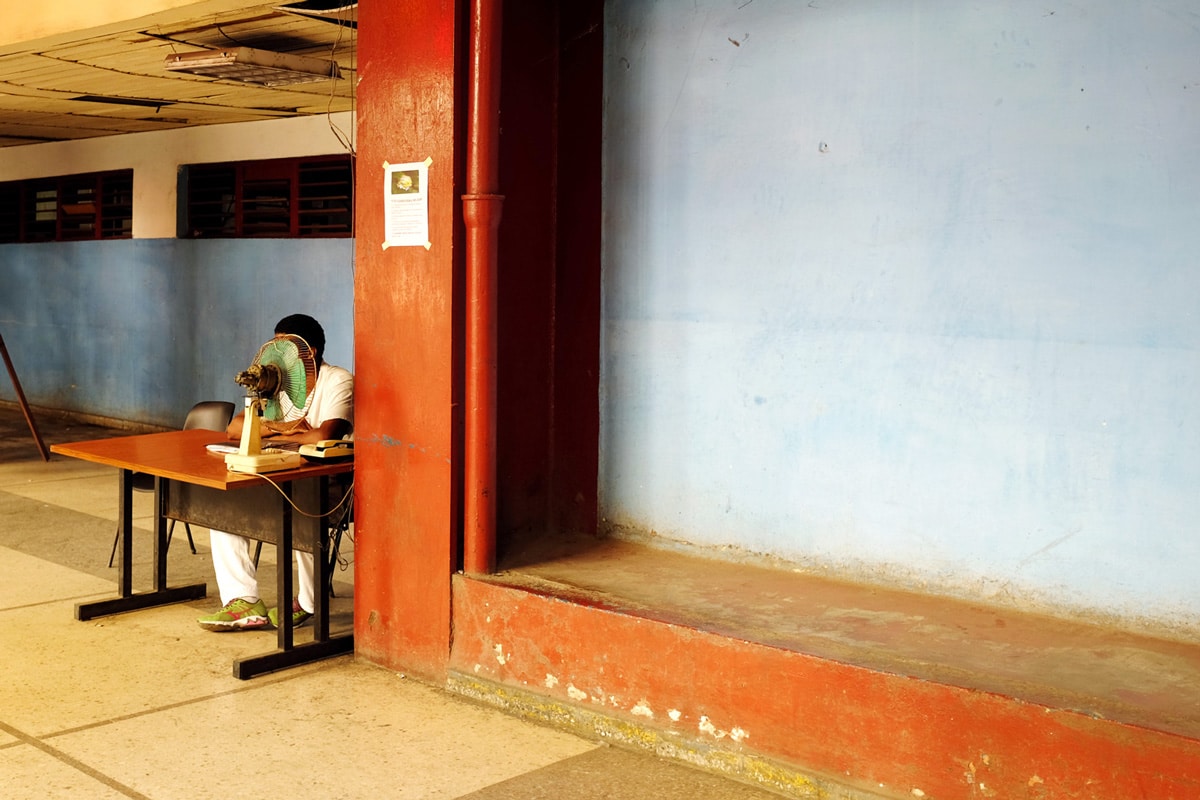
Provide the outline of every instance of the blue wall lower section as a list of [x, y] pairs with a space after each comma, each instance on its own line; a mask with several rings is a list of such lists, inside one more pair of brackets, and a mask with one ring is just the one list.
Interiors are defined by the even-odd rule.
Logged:
[[[326, 360], [353, 369], [353, 239], [137, 240], [0, 246], [0, 328], [30, 404], [166, 426], [178, 425], [189, 407], [201, 399], [241, 400], [242, 392], [233, 379], [272, 334], [275, 321], [292, 312], [310, 313], [324, 324], [328, 341]], [[0, 399], [16, 400], [7, 376], [0, 384]]]

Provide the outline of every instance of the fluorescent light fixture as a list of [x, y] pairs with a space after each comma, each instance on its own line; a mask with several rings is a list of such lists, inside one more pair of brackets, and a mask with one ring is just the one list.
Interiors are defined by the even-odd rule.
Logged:
[[213, 78], [272, 87], [337, 79], [341, 77], [337, 63], [330, 60], [241, 47], [209, 50], [169, 55], [163, 64], [167, 70], [181, 72]]

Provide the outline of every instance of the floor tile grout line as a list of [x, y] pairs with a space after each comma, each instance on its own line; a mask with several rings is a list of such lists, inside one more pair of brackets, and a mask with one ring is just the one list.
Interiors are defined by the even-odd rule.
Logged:
[[0, 720], [0, 732], [8, 734], [15, 741], [0, 744], [0, 751], [6, 751], [22, 745], [33, 747], [74, 769], [135, 800], [152, 800], [148, 796], [138, 792], [50, 744], [49, 740], [71, 735], [202, 703], [223, 697], [252, 691], [304, 678], [314, 673], [333, 668], [339, 659], [330, 659], [310, 669], [276, 676], [262, 676], [254, 683], [144, 710], [49, 733], [39, 737], [33, 736]]
[[106, 600], [112, 597], [112, 591], [100, 591], [67, 597], [57, 597], [38, 602], [21, 605], [7, 606], [0, 607], [0, 615], [10, 612], [55, 605], [63, 603], [77, 603], [83, 601], [102, 599]]
[[105, 473], [82, 473], [78, 474], [51, 476], [40, 476], [36, 478], [25, 478], [11, 482], [0, 479], [0, 489], [7, 491], [12, 487], [27, 487], [56, 484], [78, 481], [94, 481], [105, 477]]
[[59, 749], [48, 744], [41, 739], [29, 735], [0, 721], [0, 731], [8, 734], [18, 740], [17, 743], [31, 746], [47, 755], [106, 786], [134, 800], [151, 800], [151, 798], [128, 787], [100, 771], [76, 759]]
[[[42, 739], [52, 739], [98, 728], [113, 724], [139, 719], [160, 713], [203, 703], [215, 699], [244, 693], [301, 679], [318, 672], [334, 668], [341, 658], [334, 657], [312, 665], [310, 669], [297, 671], [293, 670], [287, 674], [277, 674], [260, 676], [253, 681], [227, 690], [218, 691], [163, 705], [45, 734]], [[8, 727], [0, 721], [0, 731]]]

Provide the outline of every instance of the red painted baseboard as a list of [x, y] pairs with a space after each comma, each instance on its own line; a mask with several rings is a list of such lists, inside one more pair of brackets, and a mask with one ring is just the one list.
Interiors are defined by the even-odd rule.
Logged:
[[1191, 800], [1200, 796], [1200, 741], [1026, 702], [1021, 699], [872, 670], [638, 616], [634, 611], [570, 602], [542, 593], [457, 575], [453, 588], [454, 635], [450, 671], [543, 696], [549, 701], [580, 707], [710, 748], [765, 757], [794, 767], [800, 773], [887, 795], [962, 800], [984, 797]]

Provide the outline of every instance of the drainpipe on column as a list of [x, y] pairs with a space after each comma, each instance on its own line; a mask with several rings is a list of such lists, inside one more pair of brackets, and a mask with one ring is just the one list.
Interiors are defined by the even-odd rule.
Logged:
[[464, 460], [464, 571], [470, 574], [488, 574], [494, 571], [496, 554], [496, 391], [497, 357], [496, 332], [498, 233], [504, 196], [498, 194], [498, 155], [500, 60], [502, 0], [472, 0], [470, 36], [471, 56], [469, 93], [466, 192], [462, 198], [465, 228], [466, 294]]

